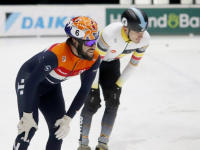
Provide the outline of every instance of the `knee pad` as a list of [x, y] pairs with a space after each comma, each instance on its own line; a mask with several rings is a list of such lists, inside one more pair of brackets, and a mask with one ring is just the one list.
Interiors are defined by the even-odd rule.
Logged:
[[85, 103], [84, 107], [82, 111], [82, 113], [92, 115], [96, 113], [101, 106], [100, 104], [98, 105], [94, 105], [91, 110], [91, 106], [87, 106], [89, 105]]
[[118, 107], [120, 106], [116, 106], [112, 107], [106, 107], [105, 112], [105, 114], [112, 115], [112, 116], [116, 116], [117, 115]]
[[97, 111], [101, 106], [100, 102], [101, 103], [100, 95], [99, 90], [100, 89], [91, 89], [91, 90], [85, 101], [84, 108], [83, 107], [84, 111], [88, 111], [90, 114], [90, 112], [92, 113], [96, 113]]

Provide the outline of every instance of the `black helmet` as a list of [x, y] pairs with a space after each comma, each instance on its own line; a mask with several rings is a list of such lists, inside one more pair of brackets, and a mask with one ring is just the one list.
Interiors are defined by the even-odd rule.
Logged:
[[136, 8], [132, 7], [134, 8], [129, 8], [123, 12], [121, 19], [123, 25], [129, 29], [137, 32], [142, 32], [146, 30], [148, 26], [148, 18], [146, 14], [146, 13], [141, 10], [137, 8]]

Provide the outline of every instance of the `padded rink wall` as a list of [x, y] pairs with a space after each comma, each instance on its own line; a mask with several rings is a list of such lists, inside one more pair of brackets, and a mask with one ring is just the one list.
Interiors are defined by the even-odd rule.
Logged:
[[152, 5], [145, 6], [143, 5], [24, 5], [10, 6], [0, 6], [0, 37], [27, 36], [65, 36], [65, 33], [63, 29], [66, 23], [72, 18], [76, 16], [83, 15], [93, 18], [97, 22], [99, 26], [100, 30], [109, 24], [116, 21], [120, 21], [121, 14], [126, 8], [133, 7], [137, 7], [143, 9], [147, 14], [149, 18], [149, 26], [148, 31], [151, 35], [156, 34], [164, 35], [167, 34], [173, 35], [188, 34], [200, 34], [200, 5], [156, 5], [158, 6]]

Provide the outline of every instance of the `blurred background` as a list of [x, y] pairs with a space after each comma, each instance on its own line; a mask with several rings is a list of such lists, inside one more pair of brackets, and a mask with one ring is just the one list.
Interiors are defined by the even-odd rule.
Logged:
[[[100, 30], [112, 22], [120, 21], [122, 12], [129, 7], [137, 7], [145, 11], [149, 18], [149, 24], [148, 31], [151, 36], [150, 45], [133, 75], [123, 86], [119, 110], [115, 125], [109, 143], [110, 150], [199, 150], [200, 146], [200, 39], [200, 0], [100, 0], [86, 0], [82, 1], [78, 0], [67, 1], [61, 0], [29, 0], [25, 3], [21, 0], [15, 1], [7, 0], [0, 2], [0, 66], [1, 70], [0, 87], [0, 149], [5, 150], [11, 150], [17, 133], [18, 116], [17, 99], [15, 91], [15, 81], [18, 71], [23, 63], [34, 55], [40, 52], [44, 49], [55, 43], [65, 42], [67, 37], [64, 31], [65, 24], [72, 18], [76, 16], [83, 15], [93, 18], [98, 24]], [[31, 143], [29, 150], [44, 150], [48, 136], [48, 130], [44, 119], [41, 113], [39, 113], [39, 129], [36, 133]], [[80, 110], [71, 123], [71, 129], [69, 134], [66, 138], [63, 143], [62, 149], [76, 150], [78, 146], [79, 132], [79, 122]], [[62, 83], [63, 93], [67, 110], [81, 85], [79, 77], [75, 77]], [[102, 106], [93, 118], [90, 136], [90, 146], [95, 149], [101, 126], [101, 120], [104, 110], [105, 104], [101, 93]], [[131, 54], [121, 59], [121, 72], [125, 68], [131, 57]]]
[[71, 1], [57, 0], [40, 0], [36, 1], [30, 0], [25, 3], [22, 1], [13, 1], [0, 1], [0, 26], [1, 24], [0, 33], [0, 37], [27, 36], [64, 36], [63, 28], [68, 21], [75, 16], [82, 15], [94, 18], [94, 20], [98, 23], [100, 30], [109, 24], [116, 21], [120, 21], [121, 17], [121, 13], [127, 8], [132, 7], [137, 7], [143, 9], [147, 14], [149, 18], [149, 23], [148, 32], [152, 35], [177, 35], [200, 34], [200, 0], [118, 0], [120, 1], [112, 0], [96, 0], [95, 2], [90, 0], [82, 1], [75, 0]]
[[199, 0], [100, 0], [94, 0], [96, 1], [90, 0], [85, 0], [83, 1], [79, 0], [75, 0], [68, 2], [70, 1], [62, 0], [30, 0], [26, 2], [22, 1], [24, 0], [19, 0], [15, 2], [11, 1], [13, 0], [10, 0], [2, 2], [0, 4], [8, 4], [6, 5], [15, 4], [48, 4], [145, 4], [149, 5], [150, 4], [198, 4], [199, 2]]

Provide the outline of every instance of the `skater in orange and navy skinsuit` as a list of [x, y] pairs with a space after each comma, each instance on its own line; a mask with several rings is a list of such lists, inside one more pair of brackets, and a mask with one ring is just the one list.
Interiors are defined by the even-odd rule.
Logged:
[[[27, 150], [30, 142], [35, 132], [38, 128], [38, 109], [41, 111], [47, 123], [49, 130], [49, 138], [46, 146], [46, 150], [61, 150], [62, 139], [69, 133], [69, 125], [76, 112], [81, 108], [90, 90], [91, 86], [96, 74], [96, 71], [100, 63], [100, 57], [97, 51], [95, 51], [96, 45], [96, 41], [99, 35], [97, 24], [93, 19], [83, 16], [74, 18], [65, 26], [65, 32], [69, 37], [66, 42], [54, 44], [31, 58], [23, 64], [18, 73], [15, 86], [17, 95], [19, 115], [20, 121], [18, 125], [18, 135], [13, 146], [13, 150]], [[80, 74], [81, 74], [81, 86], [68, 110], [65, 110], [65, 104], [62, 92], [61, 82]]]

